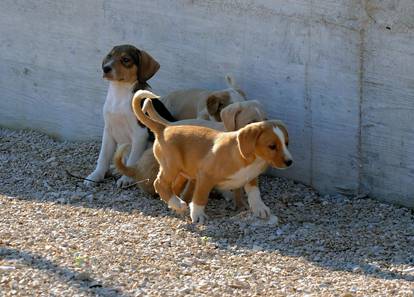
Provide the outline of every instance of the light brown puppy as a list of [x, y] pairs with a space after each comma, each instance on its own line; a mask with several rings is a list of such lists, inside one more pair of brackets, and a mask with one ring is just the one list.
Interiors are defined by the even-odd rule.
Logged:
[[[220, 131], [235, 131], [251, 123], [266, 120], [266, 114], [261, 104], [255, 100], [248, 100], [250, 101], [237, 102], [229, 105], [222, 110], [220, 116], [223, 122], [216, 122], [199, 119], [191, 119], [174, 122], [168, 122], [157, 113], [152, 107], [151, 101], [147, 101], [143, 107], [143, 111], [148, 113], [150, 117], [158, 121], [163, 122], [167, 125], [192, 125], [208, 127]], [[148, 148], [135, 166], [128, 166], [123, 163], [124, 156], [128, 148], [124, 146], [119, 148], [116, 153], [114, 159], [114, 163], [119, 172], [136, 180], [141, 181], [138, 185], [142, 190], [150, 194], [155, 194], [155, 190], [153, 184], [157, 176], [159, 167], [158, 163], [153, 154], [152, 148]], [[221, 191], [228, 201], [233, 200], [236, 209], [241, 209], [246, 207], [243, 199], [243, 195], [242, 191], [237, 191], [234, 196], [228, 191]], [[186, 201], [191, 197], [191, 191], [186, 191], [184, 197]], [[180, 195], [182, 191], [178, 190], [175, 194]]]
[[270, 210], [261, 199], [259, 190], [257, 186], [257, 176], [265, 170], [268, 165], [281, 169], [289, 167], [293, 161], [290, 153], [287, 148], [288, 142], [288, 135], [285, 127], [281, 121], [266, 121], [250, 124], [236, 132], [222, 132], [204, 127], [183, 125], [179, 126], [169, 126], [153, 120], [142, 112], [141, 101], [147, 98], [158, 98], [148, 90], [139, 90], [134, 96], [132, 104], [134, 112], [138, 119], [153, 131], [156, 137], [153, 147], [154, 154], [160, 165], [160, 169], [154, 185], [156, 191], [164, 201], [168, 203], [169, 207], [177, 211], [182, 211], [187, 208], [187, 204], [174, 194], [172, 187], [177, 177], [181, 175], [188, 179], [196, 180], [193, 198], [190, 207], [190, 215], [193, 222], [203, 223], [207, 219], [204, 210], [208, 200], [209, 193], [213, 187], [227, 190], [239, 188], [243, 186], [248, 196], [249, 205], [255, 215], [264, 218], [270, 216]]
[[[229, 105], [222, 110], [220, 114], [223, 122], [215, 122], [198, 119], [192, 119], [173, 122], [168, 122], [158, 114], [153, 105], [151, 100], [147, 100], [144, 104], [143, 109], [151, 118], [166, 125], [191, 125], [207, 127], [220, 131], [234, 131], [244, 127], [249, 124], [252, 123], [266, 120], [266, 115], [261, 104], [256, 100], [237, 102]], [[188, 185], [186, 178], [180, 177], [176, 182], [174, 189], [174, 193], [179, 196], [181, 195], [187, 184], [187, 188], [182, 197], [187, 203], [191, 202], [192, 197], [195, 186], [192, 180]], [[244, 202], [242, 189], [237, 189], [233, 191], [223, 190], [220, 191], [227, 201], [233, 200], [235, 209], [244, 209], [248, 207]], [[153, 176], [155, 181], [156, 175]]]
[[213, 91], [202, 89], [194, 89], [175, 91], [161, 98], [160, 99], [173, 116], [178, 120], [193, 119], [197, 118], [214, 121], [221, 121], [220, 114], [221, 110], [228, 105], [235, 102], [241, 102], [246, 100], [245, 93], [240, 88], [231, 76], [228, 75], [225, 77], [228, 88], [223, 90]]

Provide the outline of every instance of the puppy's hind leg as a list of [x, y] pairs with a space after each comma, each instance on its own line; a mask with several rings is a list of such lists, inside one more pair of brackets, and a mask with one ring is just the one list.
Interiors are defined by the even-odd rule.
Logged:
[[155, 190], [160, 196], [168, 205], [172, 209], [178, 212], [182, 212], [187, 209], [187, 204], [174, 194], [172, 187], [174, 181], [178, 174], [178, 172], [166, 172], [161, 166], [158, 175], [154, 182], [154, 186]]
[[199, 223], [204, 224], [208, 218], [204, 211], [207, 203], [209, 194], [214, 185], [209, 178], [203, 175], [201, 175], [196, 179], [194, 192], [191, 204], [190, 205], [190, 215], [193, 223]]

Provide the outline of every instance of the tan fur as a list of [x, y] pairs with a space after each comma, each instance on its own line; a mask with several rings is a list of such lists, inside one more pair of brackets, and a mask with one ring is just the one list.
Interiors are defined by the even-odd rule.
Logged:
[[[281, 140], [274, 130], [283, 125], [280, 121], [267, 121], [250, 124], [236, 132], [221, 132], [206, 127], [182, 125], [176, 126], [170, 126], [152, 119], [145, 115], [141, 109], [141, 101], [147, 98], [156, 98], [157, 96], [148, 91], [140, 90], [133, 97], [133, 110], [138, 119], [152, 130], [156, 137], [153, 148], [155, 157], [160, 165], [160, 169], [157, 178], [154, 183], [155, 190], [168, 205], [179, 212], [186, 204], [173, 194], [173, 186], [176, 178], [181, 175], [189, 179], [195, 180], [195, 186], [191, 209], [193, 221], [204, 221], [204, 207], [207, 203], [210, 190], [215, 186], [222, 186], [232, 189], [238, 188], [248, 183], [265, 170], [268, 164], [280, 169], [287, 168], [291, 163], [290, 154], [284, 146], [283, 150], [277, 149], [281, 144]], [[244, 175], [238, 175], [245, 171], [250, 180], [244, 180]]]
[[174, 117], [178, 120], [191, 119], [195, 118], [216, 121], [221, 121], [220, 114], [221, 110], [231, 103], [245, 101], [247, 96], [239, 89], [239, 87], [231, 76], [226, 76], [226, 81], [228, 88], [223, 90], [213, 91], [202, 89], [193, 89], [176, 91], [171, 93], [166, 96], [161, 98], [161, 100]]
[[155, 190], [153, 186], [153, 182], [158, 174], [159, 166], [155, 158], [151, 148], [144, 151], [136, 166], [128, 166], [124, 164], [123, 160], [126, 153], [130, 146], [131, 145], [126, 144], [122, 144], [117, 150], [114, 157], [114, 163], [117, 169], [120, 173], [124, 175], [132, 178], [137, 181], [139, 181], [138, 186], [140, 189], [151, 195], [155, 195]]
[[[251, 123], [266, 120], [266, 115], [260, 103], [254, 100], [234, 103], [227, 106], [221, 112], [221, 117], [224, 123], [210, 121], [199, 119], [189, 119], [170, 123], [160, 116], [155, 110], [149, 99], [143, 104], [143, 111], [149, 114], [150, 117], [166, 125], [192, 125], [208, 127], [220, 131], [235, 131]], [[123, 158], [119, 158], [115, 163], [118, 171], [125, 175], [132, 177], [136, 180], [148, 180], [150, 181], [139, 185], [139, 187], [150, 194], [154, 194], [153, 182], [155, 181], [159, 167], [151, 149], [147, 149], [139, 160], [139, 163], [134, 166], [129, 167], [121, 163]], [[185, 192], [183, 192], [187, 179], [184, 178], [184, 182], [181, 190], [176, 187], [174, 193], [179, 196], [182, 192], [186, 202], [192, 195], [192, 191], [194, 188], [194, 182], [190, 180], [190, 184], [187, 187]], [[242, 189], [234, 191], [234, 205], [236, 209], [240, 209], [245, 208], [243, 193]]]
[[216, 121], [220, 122], [221, 120], [220, 114], [224, 107], [228, 106], [231, 102], [231, 98], [229, 92], [225, 91], [221, 91], [223, 92], [217, 92], [210, 95], [207, 99], [206, 104], [206, 108], [209, 115], [213, 117]]
[[266, 120], [267, 116], [261, 104], [256, 100], [247, 100], [249, 101], [237, 102], [229, 105], [222, 110], [220, 114], [222, 120], [226, 131], [234, 131], [239, 129], [251, 123], [257, 122], [261, 121]]

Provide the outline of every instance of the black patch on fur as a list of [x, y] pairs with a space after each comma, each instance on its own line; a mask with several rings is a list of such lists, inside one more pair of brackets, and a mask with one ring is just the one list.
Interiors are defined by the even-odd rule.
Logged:
[[[178, 121], [172, 115], [162, 102], [158, 99], [152, 99], [153, 106], [160, 116], [169, 121], [169, 122], [173, 122]], [[145, 82], [144, 83], [140, 82], [138, 82], [134, 85], [133, 92], [134, 93], [139, 90], [151, 90], [151, 88], [149, 84]], [[155, 137], [152, 131], [148, 128], [147, 127], [148, 134], [148, 141], [153, 142], [154, 142], [155, 138]], [[146, 127], [146, 126], [137, 119], [138, 125], [144, 128]], [[145, 100], [141, 100], [141, 107], [142, 109]]]
[[[152, 101], [154, 108], [158, 113], [159, 115], [170, 122], [173, 122], [178, 121], [172, 115], [162, 102], [158, 99], [153, 99], [150, 101]], [[148, 135], [148, 141], [153, 142], [155, 141], [155, 137], [152, 131], [148, 128], [147, 127]], [[144, 101], [143, 99], [142, 104]], [[142, 123], [138, 123], [141, 124], [142, 126]]]
[[[177, 121], [165, 106], [159, 99], [151, 99], [152, 102], [155, 110], [157, 111], [159, 115], [170, 122], [174, 122]], [[154, 142], [155, 138], [155, 137], [152, 131], [137, 119], [138, 125], [144, 128], [146, 127], [147, 128], [148, 136], [148, 141], [153, 142]], [[138, 83], [135, 90], [135, 87], [134, 89], [134, 93], [138, 90], [142, 89], [143, 88], [138, 88]], [[142, 109], [145, 100], [141, 100], [141, 107]], [[150, 86], [146, 84], [144, 84], [148, 87]], [[139, 85], [143, 86], [140, 84], [139, 84]]]

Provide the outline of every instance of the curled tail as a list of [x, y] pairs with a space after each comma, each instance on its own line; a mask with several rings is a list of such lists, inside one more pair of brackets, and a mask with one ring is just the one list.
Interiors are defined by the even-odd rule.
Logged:
[[147, 90], [138, 90], [134, 95], [132, 101], [132, 108], [138, 120], [146, 126], [153, 132], [158, 136], [164, 129], [166, 125], [156, 121], [155, 121], [151, 118], [144, 114], [144, 113], [141, 108], [141, 102], [147, 98], [151, 99], [155, 98], [159, 98], [160, 97]]
[[137, 168], [128, 166], [123, 163], [124, 156], [127, 150], [130, 149], [130, 144], [122, 144], [117, 150], [114, 156], [114, 162], [115, 166], [119, 172], [123, 175], [133, 178], [137, 180], [141, 179], [141, 173]]
[[225, 77], [226, 82], [229, 87], [235, 89], [240, 89], [240, 88], [237, 83], [235, 79], [230, 74], [226, 74]]
[[225, 77], [226, 82], [228, 86], [229, 87], [233, 89], [239, 93], [240, 95], [246, 99], [246, 94], [244, 92], [237, 83], [235, 79], [230, 74], [226, 74]]
[[152, 100], [146, 100], [144, 103], [142, 110], [149, 115], [150, 118], [167, 126], [171, 124], [171, 122], [170, 122], [161, 116], [156, 110], [153, 104]]

